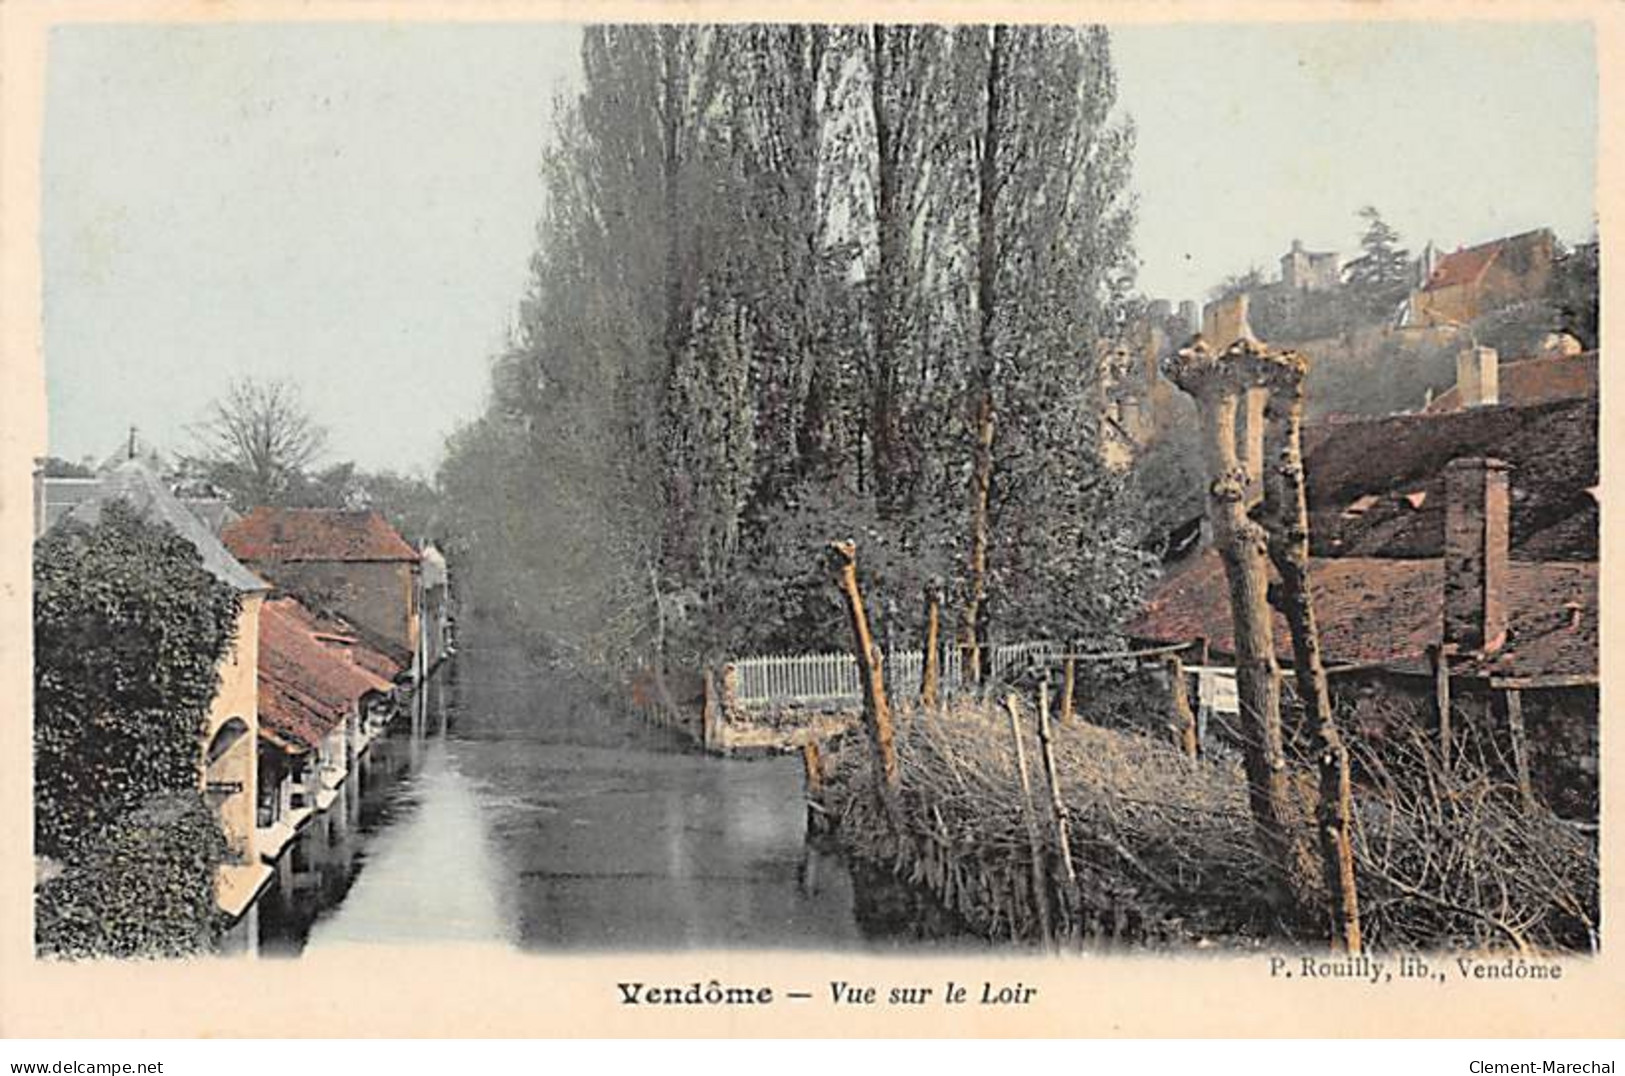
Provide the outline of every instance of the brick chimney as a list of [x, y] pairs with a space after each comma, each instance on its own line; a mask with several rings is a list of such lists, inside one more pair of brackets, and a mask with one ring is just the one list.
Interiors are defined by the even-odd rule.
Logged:
[[1498, 355], [1494, 348], [1474, 346], [1460, 351], [1457, 356], [1456, 385], [1460, 407], [1464, 409], [1476, 407], [1495, 406], [1499, 404], [1498, 379]]
[[1508, 619], [1505, 593], [1509, 558], [1509, 464], [1498, 459], [1468, 458], [1450, 461], [1445, 470], [1446, 511], [1444, 549], [1444, 642], [1462, 653], [1496, 651], [1505, 643]]

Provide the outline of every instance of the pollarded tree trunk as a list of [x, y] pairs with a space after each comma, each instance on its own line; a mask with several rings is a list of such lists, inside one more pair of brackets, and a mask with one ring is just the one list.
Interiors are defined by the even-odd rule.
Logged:
[[1267, 541], [1263, 529], [1248, 516], [1245, 500], [1248, 480], [1237, 446], [1237, 412], [1251, 382], [1248, 357], [1258, 345], [1243, 339], [1221, 354], [1215, 354], [1199, 336], [1170, 362], [1170, 377], [1198, 406], [1209, 485], [1208, 511], [1228, 585], [1233, 625], [1237, 683], [1250, 807], [1262, 852], [1278, 873], [1283, 897], [1303, 908], [1313, 906], [1315, 861], [1297, 832], [1285, 759], [1280, 710], [1279, 670], [1274, 653], [1272, 616], [1268, 603]]
[[1264, 515], [1269, 531], [1269, 551], [1281, 583], [1280, 603], [1292, 635], [1296, 684], [1313, 737], [1319, 788], [1316, 822], [1321, 855], [1321, 872], [1328, 895], [1333, 944], [1344, 951], [1357, 954], [1363, 948], [1352, 844], [1352, 795], [1349, 757], [1333, 712], [1309, 583], [1309, 529], [1301, 440], [1306, 360], [1293, 351], [1259, 356], [1258, 361], [1271, 390], [1266, 408], [1266, 465], [1264, 471]]

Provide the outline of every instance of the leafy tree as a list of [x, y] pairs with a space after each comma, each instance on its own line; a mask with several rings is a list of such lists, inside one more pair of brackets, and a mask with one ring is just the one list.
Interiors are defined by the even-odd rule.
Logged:
[[1132, 474], [1135, 496], [1140, 506], [1141, 530], [1141, 547], [1159, 557], [1174, 555], [1178, 550], [1170, 547], [1174, 535], [1202, 515], [1205, 509], [1203, 490], [1206, 482], [1199, 431], [1193, 409], [1182, 395], [1171, 404], [1175, 417], [1165, 424], [1159, 434], [1135, 459]]
[[53, 456], [44, 458], [40, 463], [41, 472], [45, 477], [58, 478], [89, 478], [94, 477], [94, 471], [87, 466]]
[[1125, 323], [1132, 272], [1133, 207], [1127, 190], [1133, 131], [1110, 120], [1115, 94], [1108, 35], [1100, 28], [998, 27], [966, 30], [958, 39], [982, 122], [966, 173], [978, 194], [970, 244], [976, 252], [976, 357], [970, 379], [974, 403], [965, 408], [982, 425], [973, 440], [990, 448], [973, 452], [971, 586], [963, 630], [990, 618], [977, 609], [976, 500], [987, 499], [987, 599], [998, 606], [1002, 631], [1011, 635], [1047, 634], [1079, 639], [1108, 637], [1136, 601], [1145, 577], [1125, 489], [1100, 461], [1101, 366], [1094, 358]]
[[239, 608], [238, 593], [205, 570], [195, 549], [166, 526], [147, 523], [121, 502], [109, 503], [95, 527], [66, 519], [36, 543], [34, 561], [34, 682], [35, 846], [38, 853], [57, 858], [71, 857], [90, 835], [155, 794], [196, 788], [204, 719], [217, 688], [217, 664], [231, 643]]
[[1094, 468], [1099, 381], [1092, 357], [1121, 314], [1129, 267], [1128, 131], [1107, 121], [1114, 96], [1105, 33], [1010, 28], [1009, 109], [998, 128], [994, 303], [978, 304], [977, 150], [966, 129], [984, 127], [985, 41], [934, 27], [590, 27], [583, 41], [585, 88], [560, 104], [543, 171], [548, 195], [518, 336], [493, 366], [491, 406], [451, 441], [437, 482], [479, 594], [580, 667], [611, 658], [686, 663], [765, 644], [817, 645], [834, 619], [820, 562], [830, 537], [856, 537], [883, 631], [901, 644], [914, 631], [925, 576], [962, 584], [974, 395], [985, 308], [992, 311], [1001, 427], [989, 589], [1036, 621], [1063, 611], [1069, 624], [1097, 593], [1132, 593], [1086, 567], [1102, 547], [1127, 556], [1116, 530], [1118, 495]]
[[451, 535], [442, 512], [440, 491], [428, 479], [416, 474], [405, 474], [388, 469], [374, 472], [360, 472], [357, 477], [358, 495], [357, 500], [361, 506], [378, 511], [407, 539], [416, 542], [427, 540], [445, 544]]
[[1392, 314], [1408, 293], [1411, 283], [1411, 259], [1408, 251], [1399, 246], [1399, 233], [1385, 221], [1374, 206], [1367, 205], [1357, 213], [1366, 224], [1360, 240], [1362, 254], [1347, 267], [1346, 280], [1357, 310], [1366, 317], [1386, 317]]
[[1600, 245], [1595, 239], [1560, 253], [1556, 261], [1550, 288], [1550, 296], [1557, 313], [1557, 327], [1575, 336], [1587, 350], [1599, 347], [1599, 273]]
[[1441, 393], [1454, 384], [1456, 355], [1462, 345], [1458, 340], [1409, 342], [1400, 334], [1389, 334], [1373, 350], [1316, 358], [1308, 372], [1306, 405], [1311, 422], [1331, 414], [1379, 416], [1421, 409], [1430, 392]]
[[229, 494], [240, 509], [282, 503], [299, 486], [306, 470], [324, 454], [327, 434], [305, 410], [297, 386], [285, 380], [260, 381], [246, 379], [233, 382], [226, 395], [210, 404], [207, 417], [192, 429], [197, 451], [187, 462], [212, 483]]
[[1229, 275], [1209, 291], [1209, 299], [1219, 301], [1232, 298], [1244, 293], [1249, 294], [1257, 292], [1269, 285], [1263, 269], [1255, 265], [1242, 272]]

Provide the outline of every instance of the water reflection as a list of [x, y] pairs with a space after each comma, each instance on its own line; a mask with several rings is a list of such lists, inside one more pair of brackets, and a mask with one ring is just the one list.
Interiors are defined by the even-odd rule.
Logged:
[[259, 912], [261, 952], [287, 954], [343, 942], [501, 941], [529, 949], [781, 947], [849, 948], [866, 944], [854, 919], [852, 881], [839, 859], [807, 848], [799, 762], [791, 759], [721, 760], [700, 756], [673, 734], [595, 705], [590, 694], [547, 675], [514, 647], [470, 646], [364, 758], [330, 810], [312, 822], [284, 853]]

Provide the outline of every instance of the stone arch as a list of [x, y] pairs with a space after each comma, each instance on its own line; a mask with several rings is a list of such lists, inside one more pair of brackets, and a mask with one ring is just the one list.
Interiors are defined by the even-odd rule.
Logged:
[[233, 858], [241, 859], [249, 857], [254, 824], [256, 751], [255, 738], [248, 723], [242, 717], [232, 716], [222, 723], [214, 733], [206, 748], [203, 781], [205, 797], [218, 816]]

